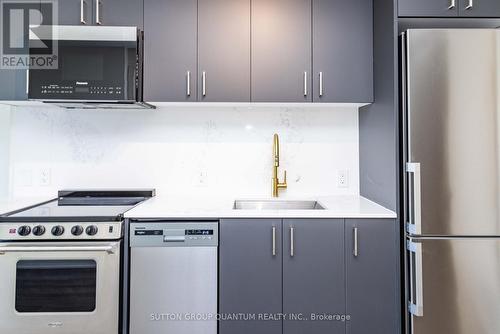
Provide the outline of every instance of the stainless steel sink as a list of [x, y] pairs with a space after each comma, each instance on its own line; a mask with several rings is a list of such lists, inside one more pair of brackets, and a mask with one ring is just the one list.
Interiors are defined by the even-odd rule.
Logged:
[[235, 200], [233, 209], [238, 210], [323, 210], [325, 209], [319, 202], [311, 200]]

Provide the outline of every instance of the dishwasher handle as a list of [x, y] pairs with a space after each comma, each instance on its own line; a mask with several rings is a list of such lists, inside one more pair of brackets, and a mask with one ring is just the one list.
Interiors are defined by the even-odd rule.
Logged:
[[173, 236], [166, 235], [163, 239], [164, 242], [185, 242], [186, 239], [185, 236]]

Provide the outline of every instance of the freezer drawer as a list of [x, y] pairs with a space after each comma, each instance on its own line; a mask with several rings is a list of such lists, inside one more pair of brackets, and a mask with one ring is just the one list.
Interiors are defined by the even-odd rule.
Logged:
[[441, 334], [445, 333], [462, 334], [498, 334], [500, 327], [500, 238], [450, 238], [446, 239], [430, 238], [422, 239], [414, 238], [407, 241], [409, 270], [410, 274], [409, 284], [410, 298], [409, 305], [412, 334]]

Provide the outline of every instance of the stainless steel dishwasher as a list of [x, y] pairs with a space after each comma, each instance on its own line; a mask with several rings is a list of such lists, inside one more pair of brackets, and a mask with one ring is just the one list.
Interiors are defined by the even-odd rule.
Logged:
[[217, 299], [218, 239], [218, 222], [192, 222], [148, 221], [146, 222], [131, 222], [130, 227], [130, 245], [131, 249], [130, 266], [130, 334], [217, 334]]

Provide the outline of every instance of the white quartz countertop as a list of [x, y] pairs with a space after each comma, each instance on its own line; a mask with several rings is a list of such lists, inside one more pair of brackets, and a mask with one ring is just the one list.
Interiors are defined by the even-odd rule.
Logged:
[[[285, 200], [317, 200], [326, 210], [233, 210], [235, 198], [193, 197], [163, 196], [159, 195], [139, 205], [125, 213], [125, 217], [139, 219], [144, 218], [177, 219], [192, 218], [207, 219], [230, 218], [397, 218], [396, 213], [361, 196], [340, 196], [309, 198], [281, 198]], [[257, 199], [255, 198], [237, 198], [238, 200], [247, 199]]]

